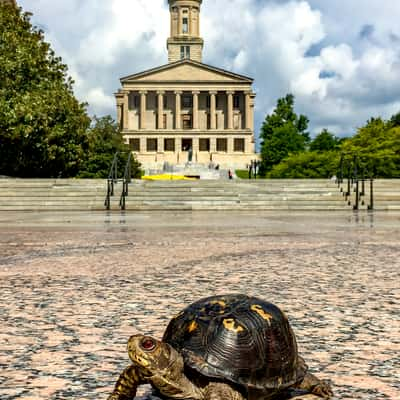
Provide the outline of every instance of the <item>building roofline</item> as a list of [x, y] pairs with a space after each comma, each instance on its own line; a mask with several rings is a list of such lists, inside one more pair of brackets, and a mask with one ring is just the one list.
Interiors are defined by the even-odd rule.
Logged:
[[151, 74], [155, 72], [163, 71], [174, 67], [178, 65], [189, 64], [224, 74], [236, 79], [248, 81], [249, 83], [253, 83], [254, 79], [246, 76], [235, 73], [216, 67], [189, 59], [185, 59], [183, 60], [179, 60], [175, 62], [171, 63], [165, 64], [161, 66], [153, 68], [133, 74], [120, 78], [120, 82], [123, 83], [132, 79], [146, 76]]

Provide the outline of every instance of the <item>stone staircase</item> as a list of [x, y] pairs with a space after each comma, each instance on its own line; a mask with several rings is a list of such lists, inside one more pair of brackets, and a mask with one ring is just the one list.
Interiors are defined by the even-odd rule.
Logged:
[[[374, 210], [395, 211], [400, 211], [400, 179], [379, 179], [374, 181]], [[369, 181], [366, 184], [366, 203], [369, 199]], [[352, 198], [354, 199], [354, 195]]]
[[[126, 199], [126, 211], [174, 210], [178, 211], [189, 210], [299, 210], [322, 211], [326, 210], [351, 211], [355, 197], [353, 192], [351, 198], [352, 204], [348, 205], [334, 182], [329, 180], [257, 180], [253, 181], [241, 180], [152, 181], [134, 180], [129, 186], [129, 195]], [[0, 179], [0, 211], [105, 211], [104, 202], [106, 196], [107, 184], [106, 180], [50, 179]], [[400, 180], [376, 180], [374, 184], [374, 210], [400, 210]], [[111, 199], [111, 209], [118, 211], [122, 185], [118, 183], [115, 187], [115, 194]], [[369, 185], [367, 185], [364, 205], [360, 205], [360, 210], [366, 209], [369, 202]]]
[[348, 209], [335, 183], [327, 180], [275, 180], [271, 181], [221, 180], [207, 181], [199, 180], [197, 181], [135, 181], [130, 186], [130, 193], [126, 203], [126, 210], [272, 210], [342, 210]]
[[[77, 211], [104, 210], [104, 202], [107, 188], [107, 184], [106, 180], [83, 179], [0, 179], [0, 211]], [[112, 199], [114, 209], [117, 204], [116, 198]], [[120, 183], [118, 189], [120, 192], [122, 186]]]

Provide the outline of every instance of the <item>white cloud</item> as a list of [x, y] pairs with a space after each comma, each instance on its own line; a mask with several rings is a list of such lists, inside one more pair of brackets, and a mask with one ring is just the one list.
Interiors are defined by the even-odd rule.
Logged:
[[87, 96], [87, 100], [91, 105], [94, 109], [102, 111], [102, 114], [105, 113], [114, 106], [115, 102], [113, 97], [112, 95], [108, 95], [104, 92], [102, 88], [98, 87], [94, 88], [92, 88], [88, 90]]
[[[396, 18], [400, 13], [400, 1], [388, 0], [392, 7], [382, 7], [381, 0], [337, 0], [333, 1], [319, 0], [203, 0], [201, 28], [205, 41], [204, 62], [254, 77], [257, 94], [256, 113], [257, 131], [266, 114], [272, 110], [278, 98], [292, 91], [296, 96], [296, 109], [310, 117], [314, 133], [325, 126], [340, 134], [350, 134], [372, 116], [380, 115], [388, 117], [399, 109], [400, 89], [400, 26]], [[90, 111], [99, 115], [106, 113], [115, 114], [113, 94], [119, 86], [118, 78], [167, 62], [166, 42], [169, 32], [169, 14], [166, 0], [71, 0], [67, 2], [50, 0], [20, 0], [20, 4], [34, 12], [34, 22], [45, 28], [46, 36], [58, 54], [62, 55], [76, 81], [75, 90], [81, 100], [90, 102]]]
[[165, 43], [168, 33], [166, 28], [167, 24], [159, 24], [160, 21], [168, 21], [169, 16], [168, 12], [163, 6], [163, 0], [155, 0], [151, 1], [145, 0], [114, 0], [106, 3], [105, 8], [107, 8], [108, 14], [107, 24], [101, 24], [90, 32], [88, 36], [83, 38], [79, 46], [79, 52], [78, 56], [81, 62], [87, 65], [94, 64], [96, 65], [101, 64], [111, 65], [119, 62], [118, 58], [123, 51], [130, 52], [134, 52], [136, 47], [140, 46], [145, 47], [154, 55], [161, 58], [165, 47]]
[[330, 46], [322, 49], [320, 58], [321, 64], [321, 68], [327, 71], [330, 71], [344, 79], [349, 79], [353, 78], [357, 68], [359, 64], [353, 57], [353, 53], [351, 47], [346, 44], [341, 44], [337, 46]]

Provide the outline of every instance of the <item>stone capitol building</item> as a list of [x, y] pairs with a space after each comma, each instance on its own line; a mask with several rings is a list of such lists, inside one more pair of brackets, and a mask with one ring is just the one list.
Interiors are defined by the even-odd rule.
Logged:
[[115, 94], [117, 105], [117, 120], [121, 127], [124, 138], [144, 168], [162, 169], [166, 162], [171, 165], [185, 164], [189, 161], [203, 165], [218, 165], [224, 168], [232, 168], [242, 169], [255, 158], [254, 131], [254, 103], [255, 95], [252, 89], [253, 79], [202, 63], [202, 54], [204, 42], [200, 35], [200, 11], [202, 0], [169, 0], [170, 18], [170, 36], [167, 41], [168, 57], [168, 64], [121, 78], [121, 89]]

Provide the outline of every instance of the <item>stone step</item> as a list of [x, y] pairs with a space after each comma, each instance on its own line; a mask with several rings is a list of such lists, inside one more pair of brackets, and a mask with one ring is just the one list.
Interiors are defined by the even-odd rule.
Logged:
[[374, 210], [379, 211], [400, 211], [400, 204], [392, 205], [385, 205], [387, 206], [377, 205], [375, 203], [374, 208]]
[[169, 190], [178, 189], [210, 188], [227, 188], [234, 187], [239, 189], [254, 190], [293, 190], [291, 189], [300, 190], [319, 190], [323, 189], [332, 190], [339, 190], [331, 185], [263, 185], [259, 185], [243, 184], [234, 182], [227, 184], [223, 184], [221, 183], [217, 185], [205, 184], [192, 183], [184, 184], [176, 184], [171, 182], [170, 184], [165, 183], [163, 184], [131, 184], [130, 187], [135, 188], [145, 188], [149, 190], [156, 190], [160, 188], [165, 188]]
[[37, 201], [31, 200], [27, 200], [5, 201], [0, 201], [0, 206], [13, 205], [24, 205], [29, 206], [30, 204], [47, 205], [55, 205], [53, 206], [62, 205], [78, 206], [85, 205], [83, 206], [94, 204], [103, 204], [105, 199], [101, 198], [102, 199], [94, 199], [75, 201], [67, 201], [61, 200], [57, 201], [47, 200], [41, 200]]
[[198, 204], [196, 205], [161, 205], [157, 206], [153, 205], [139, 205], [137, 206], [127, 205], [126, 210], [129, 211], [161, 211], [176, 210], [180, 211], [195, 210], [202, 210], [206, 211], [219, 210], [228, 210], [255, 211], [259, 210], [268, 211], [280, 211], [284, 210], [299, 211], [343, 211], [345, 208], [338, 206], [296, 206], [280, 205], [279, 207], [266, 205], [262, 206], [246, 206], [230, 204], [231, 205], [216, 205]]
[[215, 204], [236, 204], [244, 206], [251, 205], [257, 206], [260, 205], [269, 205], [274, 206], [285, 205], [294, 205], [298, 204], [302, 206], [307, 205], [311, 206], [316, 205], [320, 205], [339, 206], [343, 207], [344, 203], [337, 201], [306, 201], [308, 200], [300, 201], [270, 201], [266, 200], [260, 201], [241, 201], [234, 199], [223, 199], [219, 200], [213, 199], [200, 199], [196, 200], [190, 199], [180, 199], [176, 198], [178, 199], [158, 200], [151, 199], [147, 200], [141, 200], [127, 199], [126, 204], [130, 206], [141, 205], [157, 205], [157, 206], [166, 204], [170, 205], [174, 205], [178, 204], [185, 205], [204, 204], [208, 205]]
[[78, 205], [67, 205], [63, 204], [57, 205], [36, 204], [22, 205], [5, 205], [0, 206], [0, 211], [105, 211], [104, 203], [98, 204], [87, 204], [76, 206]]
[[302, 202], [324, 202], [328, 201], [341, 203], [345, 201], [342, 197], [334, 196], [311, 196], [297, 197], [277, 196], [249, 197], [240, 195], [240, 196], [166, 196], [149, 196], [141, 194], [127, 196], [127, 201], [180, 201], [205, 201], [216, 200], [214, 201], [233, 200], [243, 202], [286, 202], [284, 201], [295, 202], [297, 201]]
[[63, 184], [64, 183], [56, 183], [24, 182], [4, 182], [0, 179], [0, 188], [4, 188], [8, 187], [13, 188], [52, 188], [56, 189], [69, 188], [78, 188], [76, 187], [83, 188], [103, 188], [107, 186], [106, 182], [99, 183], [81, 182], [79, 181], [75, 183], [72, 182]]
[[105, 197], [105, 192], [101, 190], [97, 192], [86, 192], [88, 191], [65, 193], [60, 193], [48, 192], [40, 193], [27, 191], [19, 192], [0, 192], [0, 199], [7, 199], [12, 197], [19, 198], [23, 198], [28, 197], [32, 199], [42, 199], [51, 198], [60, 199], [71, 198], [71, 199], [83, 197], [84, 198]]
[[152, 188], [145, 187], [141, 188], [133, 187], [129, 186], [129, 193], [143, 193], [145, 192], [150, 194], [165, 193], [217, 193], [221, 192], [240, 193], [245, 193], [251, 195], [265, 195], [281, 193], [285, 193], [304, 194], [321, 193], [332, 194], [332, 193], [339, 194], [340, 192], [331, 188], [318, 189], [312, 188], [307, 189], [297, 188], [268, 189], [258, 190], [236, 187], [228, 187], [224, 188], [219, 187], [215, 188], [206, 188], [202, 187], [194, 188], [168, 188], [164, 187]]
[[[133, 180], [129, 187], [129, 195], [126, 199], [127, 210], [234, 210], [351, 210], [355, 199], [355, 193], [351, 193], [349, 205], [335, 183], [329, 180], [294, 180], [218, 181], [149, 181]], [[48, 210], [53, 211], [105, 210], [104, 204], [107, 186], [106, 180], [88, 180], [66, 179], [30, 180], [0, 179], [0, 211]], [[390, 181], [376, 181], [374, 202], [376, 210], [400, 210], [400, 179]], [[112, 210], [118, 210], [122, 186], [120, 182], [115, 185], [115, 194], [110, 200]], [[364, 210], [369, 202], [369, 190], [366, 186], [366, 196], [360, 199], [366, 204], [359, 206]]]
[[245, 185], [261, 186], [268, 185], [306, 185], [311, 184], [317, 186], [322, 186], [333, 185], [337, 186], [334, 181], [324, 180], [293, 180], [289, 179], [285, 180], [243, 180], [239, 179], [229, 180], [218, 180], [220, 181], [203, 179], [199, 180], [168, 180], [170, 179], [162, 180], [141, 180], [133, 179], [132, 182], [134, 184], [149, 185], [163, 185], [171, 183], [175, 185], [213, 185], [215, 186], [219, 184], [230, 185], [234, 183]]

